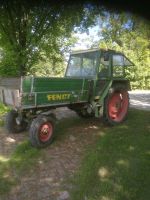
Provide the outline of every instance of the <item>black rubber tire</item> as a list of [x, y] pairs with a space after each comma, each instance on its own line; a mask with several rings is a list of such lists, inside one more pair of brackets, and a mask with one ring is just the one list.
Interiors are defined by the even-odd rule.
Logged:
[[[117, 84], [115, 85], [111, 88], [110, 88], [109, 92], [106, 97], [104, 101], [104, 111], [103, 118], [103, 122], [108, 125], [113, 125], [113, 126], [121, 123], [126, 120], [128, 114], [129, 104], [129, 96], [126, 86], [122, 84]], [[128, 104], [127, 109], [122, 119], [119, 121], [112, 120], [109, 116], [108, 107], [108, 103], [110, 99], [115, 92], [126, 92], [127, 96], [127, 98]]]
[[[52, 116], [39, 115], [39, 116], [32, 121], [29, 131], [29, 135], [30, 141], [32, 145], [33, 146], [37, 148], [42, 148], [46, 147], [52, 143], [54, 136], [55, 120], [56, 119]], [[41, 141], [40, 136], [40, 127], [46, 123], [50, 123], [52, 126], [52, 134], [50, 138], [45, 142]]]
[[27, 123], [23, 121], [22, 121], [20, 125], [19, 126], [16, 122], [16, 117], [17, 119], [18, 115], [17, 111], [13, 110], [12, 109], [9, 113], [8, 111], [7, 117], [6, 115], [5, 126], [8, 131], [8, 133], [18, 133], [22, 132], [26, 129], [27, 125]]

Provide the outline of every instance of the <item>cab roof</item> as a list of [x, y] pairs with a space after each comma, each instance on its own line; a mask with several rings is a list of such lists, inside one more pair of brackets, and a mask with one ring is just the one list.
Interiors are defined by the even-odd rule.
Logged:
[[70, 55], [74, 55], [79, 54], [91, 52], [99, 52], [97, 51], [105, 52], [111, 54], [118, 54], [123, 55], [126, 59], [130, 61], [131, 65], [134, 66], [135, 64], [131, 61], [130, 60], [130, 59], [125, 56], [122, 52], [120, 52], [110, 49], [95, 48], [90, 49], [82, 50], [72, 51]]
[[116, 50], [109, 49], [95, 48], [91, 48], [93, 49], [79, 50], [73, 51], [72, 50], [71, 55], [85, 53], [99, 51], [107, 52], [112, 53], [118, 53], [123, 55], [123, 53], [115, 51]]

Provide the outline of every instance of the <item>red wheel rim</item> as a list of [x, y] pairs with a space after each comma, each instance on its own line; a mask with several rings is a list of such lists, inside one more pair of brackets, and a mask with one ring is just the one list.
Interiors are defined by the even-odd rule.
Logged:
[[128, 100], [128, 95], [127, 91], [124, 91], [120, 92], [114, 92], [110, 98], [108, 102], [108, 114], [111, 120], [118, 122], [122, 121], [126, 114], [127, 113], [129, 101]]
[[40, 128], [39, 135], [39, 137], [42, 142], [46, 142], [51, 138], [53, 131], [53, 127], [51, 123], [50, 122], [46, 122], [48, 123], [44, 123]]

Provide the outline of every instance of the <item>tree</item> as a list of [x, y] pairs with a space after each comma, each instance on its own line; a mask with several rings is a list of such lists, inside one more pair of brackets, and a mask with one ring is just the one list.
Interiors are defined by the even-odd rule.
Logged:
[[[65, 39], [69, 38], [73, 29], [81, 24], [81, 28], [88, 26], [93, 23], [93, 19], [91, 15], [93, 16], [94, 9], [90, 6], [86, 6], [83, 4], [73, 5], [53, 4], [49, 4], [48, 1], [35, 1], [32, 5], [28, 2], [24, 0], [23, 1], [17, 0], [10, 1], [6, 0], [1, 4], [0, 9], [0, 45], [2, 49], [1, 57], [2, 57], [1, 65], [0, 70], [1, 74], [14, 75], [25, 75], [31, 71], [32, 66], [38, 63], [41, 56], [42, 51], [46, 54], [53, 55], [58, 51], [60, 54], [61, 49], [59, 40]], [[55, 60], [56, 56], [54, 56], [53, 61]]]
[[101, 17], [101, 29], [100, 33], [99, 33], [102, 38], [99, 42], [99, 46], [112, 49], [123, 52], [126, 56], [130, 58], [135, 64], [135, 66], [128, 69], [128, 77], [131, 81], [132, 88], [134, 89], [138, 88], [145, 89], [150, 89], [150, 67], [149, 69], [150, 61], [150, 24], [145, 20], [134, 15], [132, 15], [128, 13], [111, 13], [105, 12], [105, 16]]

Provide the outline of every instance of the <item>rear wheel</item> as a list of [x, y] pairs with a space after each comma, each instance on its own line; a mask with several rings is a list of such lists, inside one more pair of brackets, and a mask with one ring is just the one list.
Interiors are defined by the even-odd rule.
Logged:
[[115, 87], [111, 89], [111, 90], [107, 96], [105, 100], [104, 107], [104, 116], [105, 122], [106, 122], [112, 125], [118, 124], [124, 121], [127, 116], [128, 112], [129, 102], [129, 97], [127, 89], [122, 86], [124, 85], [116, 85]]
[[31, 143], [34, 147], [41, 148], [48, 146], [52, 141], [54, 136], [54, 126], [55, 122], [53, 117], [52, 116], [48, 116], [40, 115], [42, 116], [38, 116], [36, 119], [35, 118], [31, 124], [29, 132], [30, 136], [30, 139]]
[[5, 126], [9, 133], [19, 133], [25, 130], [27, 126], [27, 123], [24, 121], [23, 120], [18, 123], [17, 121], [18, 121], [17, 119], [19, 116], [17, 111], [13, 110], [12, 110], [7, 114], [5, 122]]

